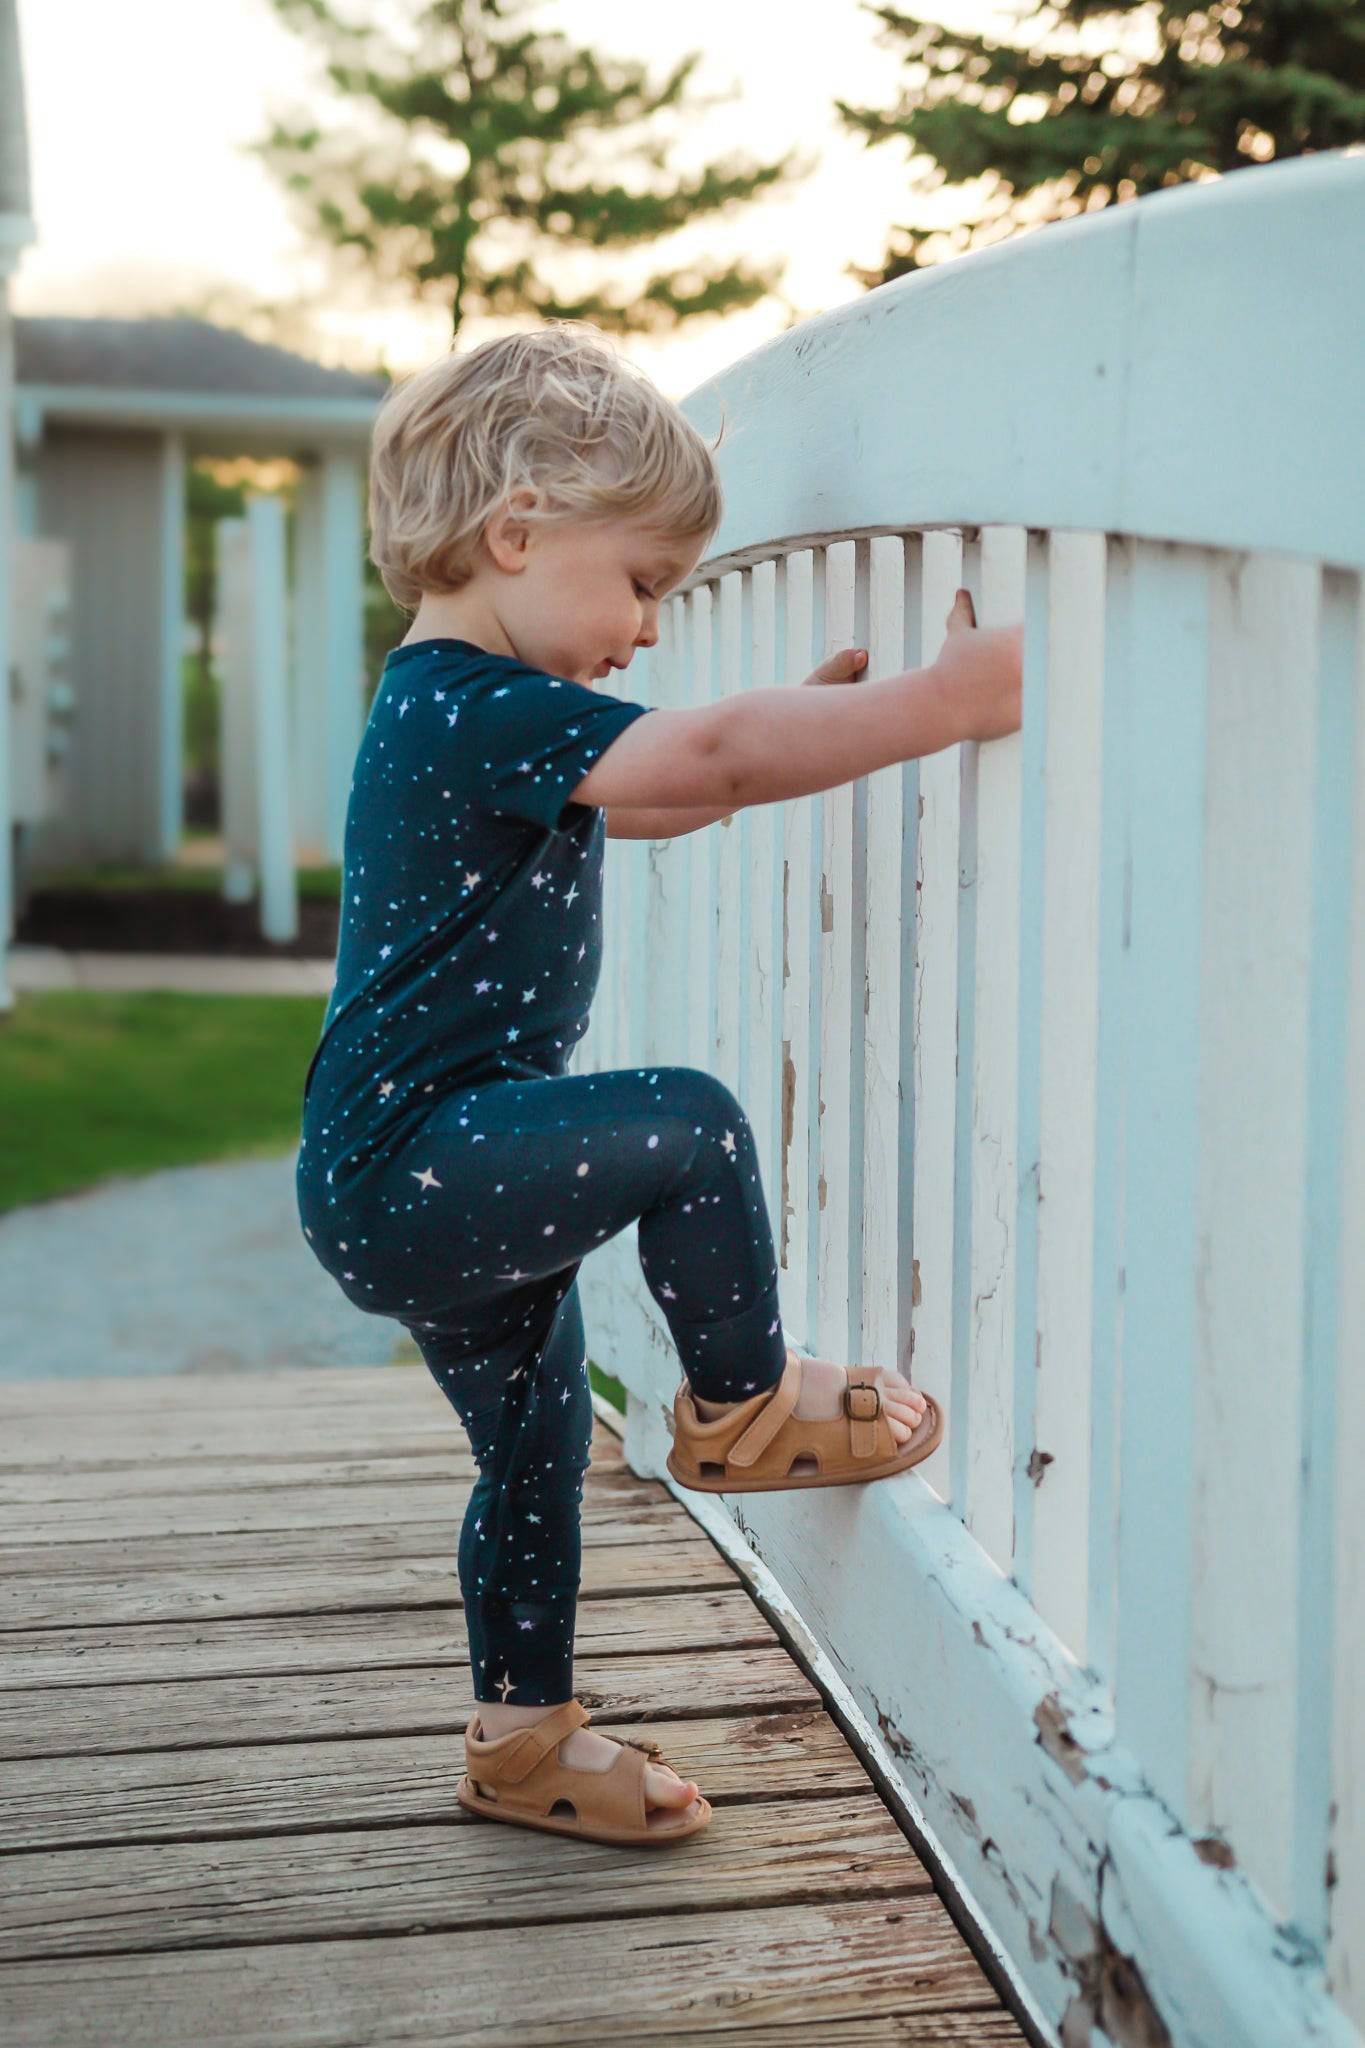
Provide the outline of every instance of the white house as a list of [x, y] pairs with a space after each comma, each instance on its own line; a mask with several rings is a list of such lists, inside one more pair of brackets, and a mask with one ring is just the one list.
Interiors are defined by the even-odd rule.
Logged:
[[[306, 854], [340, 860], [349, 779], [363, 719], [364, 454], [384, 384], [193, 318], [11, 317], [4, 294], [8, 274], [36, 233], [31, 213], [15, 0], [0, 0], [0, 408], [11, 429], [0, 437], [0, 669], [10, 680], [0, 711], [0, 1010], [9, 1006], [3, 959], [14, 926], [15, 862], [156, 862], [174, 857], [182, 831], [185, 470], [197, 455], [287, 457], [301, 467], [291, 607], [283, 611], [282, 522], [260, 519], [243, 538], [249, 611], [227, 622], [244, 645], [232, 669], [247, 690], [283, 698], [261, 704], [260, 732], [288, 736], [285, 777], [235, 743], [225, 751], [225, 780], [252, 783], [244, 807], [274, 806], [253, 836], [262, 868], [273, 862], [275, 893], [290, 862]], [[60, 776], [48, 782], [33, 724], [45, 696], [54, 559], [67, 586], [62, 675], [70, 712]], [[235, 818], [244, 815], [243, 790], [225, 791]], [[11, 728], [24, 739], [22, 757], [11, 759]], [[264, 647], [265, 620], [282, 645]], [[46, 796], [33, 799], [35, 771]]]
[[383, 383], [317, 363], [194, 318], [41, 318], [14, 321], [17, 535], [58, 536], [71, 547], [70, 677], [76, 702], [62, 814], [47, 821], [40, 846], [44, 860], [158, 861], [173, 857], [181, 836], [185, 464], [197, 454], [288, 456], [302, 465], [295, 612], [301, 626], [294, 682], [310, 741], [298, 757], [330, 769], [318, 786], [303, 785], [295, 835], [339, 859], [345, 793], [358, 736], [363, 672], [363, 475], [366, 444]]

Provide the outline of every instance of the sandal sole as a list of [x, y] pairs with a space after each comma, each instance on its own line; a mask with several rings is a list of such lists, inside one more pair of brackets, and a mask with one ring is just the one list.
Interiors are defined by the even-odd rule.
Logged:
[[675, 1461], [677, 1452], [671, 1449], [665, 1461], [668, 1472], [681, 1485], [689, 1490], [731, 1494], [770, 1490], [793, 1490], [865, 1483], [907, 1471], [930, 1455], [943, 1439], [943, 1415], [936, 1403], [931, 1402], [936, 1424], [929, 1436], [911, 1444], [908, 1453], [868, 1469], [844, 1470], [831, 1473], [814, 1472], [790, 1476], [747, 1478], [742, 1476], [714, 1478], [689, 1476]]
[[698, 1795], [703, 1812], [692, 1820], [675, 1826], [620, 1831], [591, 1827], [580, 1822], [510, 1811], [500, 1803], [487, 1802], [472, 1792], [467, 1775], [462, 1776], [457, 1786], [457, 1800], [465, 1809], [482, 1817], [593, 1841], [612, 1846], [650, 1846], [687, 1838], [703, 1830], [713, 1817], [710, 1802]]

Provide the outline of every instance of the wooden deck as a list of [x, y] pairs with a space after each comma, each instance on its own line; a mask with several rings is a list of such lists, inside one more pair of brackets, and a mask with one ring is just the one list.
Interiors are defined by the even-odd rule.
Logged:
[[631, 1475], [616, 1438], [599, 1419], [586, 1495], [575, 1687], [601, 1730], [652, 1728], [682, 1773], [694, 1775], [716, 1808], [708, 1831], [678, 1848], [624, 1851], [476, 1820], [453, 1798], [472, 1701], [454, 1560], [459, 1519], [475, 1470], [457, 1421], [423, 1367], [34, 1383], [0, 1388], [5, 1552], [0, 1690], [4, 1897], [0, 2035], [8, 2048], [72, 2042], [145, 2048], [344, 2043], [682, 2043], [920, 2048], [1024, 2042], [870, 1777], [733, 1569], [664, 1486]]

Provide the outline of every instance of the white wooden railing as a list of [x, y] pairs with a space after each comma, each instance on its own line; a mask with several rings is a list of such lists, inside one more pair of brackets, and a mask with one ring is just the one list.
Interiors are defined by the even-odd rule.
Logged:
[[[945, 1445], [905, 1480], [859, 1489], [744, 1496], [729, 1511], [872, 1726], [930, 1841], [1042, 2021], [1074, 2040], [1266, 2048], [1357, 2041], [1365, 2012], [1365, 1252], [1365, 154], [1339, 151], [1185, 188], [1044, 230], [881, 289], [766, 345], [690, 396], [683, 409], [720, 447], [727, 511], [712, 554], [667, 608], [659, 646], [631, 672], [632, 695], [670, 706], [803, 678], [828, 651], [866, 643], [873, 677], [932, 660], [959, 581], [985, 626], [1025, 618], [1025, 723], [1011, 738], [955, 748], [671, 842], [611, 842], [603, 980], [575, 1071], [673, 1061], [718, 1073], [750, 1115], [780, 1249], [783, 1316], [791, 1342], [822, 1356], [907, 1367], [948, 1409]], [[678, 1360], [626, 1232], [583, 1267], [589, 1354], [629, 1388], [628, 1457], [660, 1474]]]

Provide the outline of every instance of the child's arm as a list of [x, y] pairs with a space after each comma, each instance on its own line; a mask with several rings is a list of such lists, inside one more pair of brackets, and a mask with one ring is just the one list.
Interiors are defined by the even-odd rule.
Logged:
[[618, 734], [569, 793], [571, 801], [605, 808], [624, 803], [628, 811], [661, 801], [710, 820], [744, 808], [822, 791], [967, 740], [980, 742], [1017, 732], [1021, 727], [1023, 622], [986, 631], [975, 628], [969, 593], [962, 589], [947, 617], [947, 638], [937, 659], [925, 667], [837, 691], [780, 686], [753, 688], [690, 708], [647, 708]]
[[666, 839], [696, 830], [718, 820], [728, 821], [735, 813], [720, 807], [650, 808], [611, 805], [606, 810], [606, 836], [611, 838]]
[[[648, 809], [614, 805], [607, 808], [606, 837], [666, 839], [696, 830], [718, 820], [727, 822], [738, 813], [721, 807], [655, 808]], [[866, 649], [845, 649], [827, 659], [805, 681], [810, 685], [852, 681], [867, 659]]]

